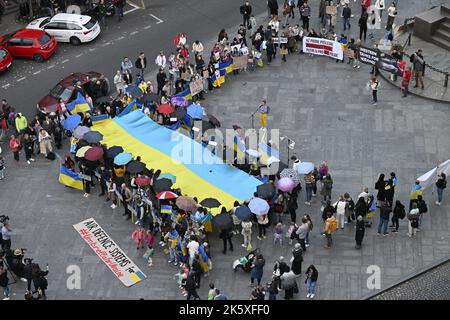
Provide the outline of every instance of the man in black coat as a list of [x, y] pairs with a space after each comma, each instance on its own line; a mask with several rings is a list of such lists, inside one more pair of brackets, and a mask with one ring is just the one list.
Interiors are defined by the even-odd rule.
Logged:
[[378, 228], [378, 233], [376, 234], [380, 235], [381, 233], [382, 227], [384, 226], [383, 232], [383, 236], [387, 236], [388, 234], [387, 230], [389, 221], [390, 213], [392, 210], [391, 204], [386, 201], [384, 201], [381, 206], [380, 211], [380, 220]]
[[268, 7], [270, 11], [271, 17], [273, 18], [277, 18], [278, 16], [278, 10], [279, 8], [277, 0], [268, 0]]
[[147, 61], [144, 53], [142, 51], [135, 62], [135, 66], [139, 71], [139, 75], [142, 81], [143, 79], [144, 81], [144, 72], [147, 66]]
[[248, 1], [246, 1], [245, 4], [240, 7], [240, 12], [243, 16], [243, 22], [244, 26], [249, 27], [249, 20], [252, 12], [252, 8]]
[[194, 272], [195, 271], [191, 270], [186, 280], [186, 283], [185, 288], [187, 292], [187, 300], [190, 300], [193, 295], [194, 299], [200, 300], [200, 298], [197, 293], [196, 290], [196, 284], [194, 276]]
[[159, 94], [162, 93], [167, 77], [166, 73], [165, 73], [164, 69], [161, 68], [158, 73], [156, 79], [157, 77], [157, 95], [161, 95]]
[[201, 275], [203, 271], [199, 260], [199, 256], [200, 255], [196, 254], [193, 261], [192, 262], [192, 269], [194, 272], [194, 277], [196, 284], [196, 288], [200, 288]]

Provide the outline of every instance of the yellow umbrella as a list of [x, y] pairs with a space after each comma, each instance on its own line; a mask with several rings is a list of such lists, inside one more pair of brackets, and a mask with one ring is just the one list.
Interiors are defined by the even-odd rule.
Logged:
[[76, 157], [80, 157], [78, 158], [84, 157], [85, 153], [92, 147], [90, 146], [85, 146], [78, 149], [78, 151], [76, 153]]

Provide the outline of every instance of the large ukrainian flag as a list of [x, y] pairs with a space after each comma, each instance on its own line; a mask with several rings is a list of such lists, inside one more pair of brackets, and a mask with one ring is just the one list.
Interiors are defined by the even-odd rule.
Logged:
[[117, 116], [121, 117], [137, 109], [137, 107], [136, 98], [129, 103], [127, 107], [123, 108], [125, 109]]
[[179, 97], [183, 98], [187, 100], [192, 100], [192, 96], [191, 93], [190, 88], [188, 88], [183, 91], [179, 93], [174, 95], [173, 97]]
[[[147, 164], [147, 168], [159, 169], [164, 173], [171, 173], [177, 177], [174, 188], [180, 188], [185, 196], [196, 197], [201, 201], [206, 198], [217, 198], [226, 209], [231, 209], [235, 200], [241, 202], [252, 197], [256, 187], [262, 183], [255, 178], [236, 168], [225, 163], [204, 146], [188, 137], [159, 125], [144, 114], [138, 109], [129, 114], [104, 121], [94, 125], [92, 129], [103, 133], [103, 144], [122, 146], [125, 151], [131, 153], [135, 156], [141, 156], [141, 161]], [[211, 211], [218, 213], [220, 208]]]
[[66, 105], [67, 109], [71, 114], [75, 114], [80, 112], [84, 113], [92, 111], [92, 106], [90, 106], [82, 95], [78, 92], [76, 99]]
[[60, 166], [59, 182], [64, 185], [81, 190], [83, 190], [83, 183], [82, 179], [78, 176], [78, 174], [63, 165]]
[[233, 59], [231, 58], [224, 62], [220, 62], [219, 65], [219, 69], [221, 70], [225, 70], [227, 74], [232, 72], [234, 69], [233, 63]]

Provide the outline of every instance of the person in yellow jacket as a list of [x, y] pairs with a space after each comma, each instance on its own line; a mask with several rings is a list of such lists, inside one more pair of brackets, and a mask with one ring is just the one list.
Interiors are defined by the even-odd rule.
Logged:
[[332, 235], [337, 229], [337, 221], [336, 219], [330, 211], [327, 215], [328, 218], [327, 219], [325, 222], [324, 232], [326, 237], [327, 243], [328, 244], [324, 247], [327, 248], [331, 248], [332, 242]]
[[17, 132], [18, 135], [22, 134], [23, 130], [24, 130], [27, 128], [28, 124], [26, 117], [24, 116], [20, 113], [18, 113], [15, 119], [15, 124]]

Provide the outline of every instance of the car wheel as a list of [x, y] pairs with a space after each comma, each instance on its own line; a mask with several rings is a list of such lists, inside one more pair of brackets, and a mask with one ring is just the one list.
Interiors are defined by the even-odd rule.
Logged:
[[70, 43], [73, 45], [79, 45], [81, 44], [81, 40], [79, 38], [75, 37], [71, 37], [70, 39]]
[[36, 62], [42, 62], [44, 61], [44, 57], [43, 56], [39, 54], [35, 54], [34, 57], [33, 57]]

